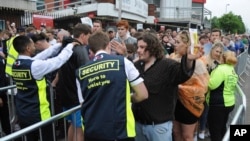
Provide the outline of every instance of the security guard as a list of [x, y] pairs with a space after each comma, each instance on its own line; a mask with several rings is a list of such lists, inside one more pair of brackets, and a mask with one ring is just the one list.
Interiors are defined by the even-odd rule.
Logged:
[[18, 57], [18, 53], [15, 49], [13, 45], [13, 41], [15, 38], [16, 37], [20, 35], [24, 35], [25, 33], [25, 29], [22, 27], [21, 27], [17, 29], [17, 35], [14, 36], [9, 39], [6, 43], [7, 47], [7, 51], [8, 55], [7, 54], [6, 64], [5, 73], [9, 75], [10, 76], [12, 76], [12, 66], [17, 58]]
[[91, 50], [95, 55], [94, 59], [85, 65], [82, 66], [76, 71], [78, 91], [79, 98], [82, 103], [82, 114], [84, 121], [84, 129], [85, 141], [99, 141], [103, 140], [108, 141], [133, 141], [135, 136], [135, 122], [131, 108], [130, 97], [130, 84], [136, 94], [132, 95], [132, 102], [138, 102], [142, 101], [148, 97], [148, 93], [142, 79], [132, 63], [132, 62], [122, 56], [108, 55], [111, 51], [109, 44], [109, 39], [108, 35], [101, 31], [97, 31], [89, 37], [88, 42]]
[[[24, 128], [33, 124], [37, 122], [45, 120], [51, 117], [49, 106], [50, 106], [49, 102], [47, 98], [46, 83], [45, 75], [59, 68], [69, 59], [73, 52], [72, 50], [74, 43], [69, 44], [61, 51], [59, 55], [53, 58], [48, 58], [51, 56], [58, 53], [60, 51], [61, 45], [60, 43], [48, 48], [42, 52], [31, 58], [35, 53], [35, 49], [33, 41], [29, 37], [21, 35], [17, 37], [13, 40], [13, 45], [15, 49], [19, 54], [18, 58], [14, 64], [12, 70], [12, 76], [16, 83], [17, 90], [15, 107], [21, 128]], [[52, 135], [52, 129], [50, 125], [42, 127], [42, 134], [43, 140], [49, 141], [53, 140]], [[27, 141], [34, 141], [38, 140], [38, 129], [37, 131], [32, 132], [27, 135]]]
[[15, 37], [12, 37], [6, 42], [7, 46], [7, 51], [8, 53], [6, 61], [6, 66], [5, 70], [6, 74], [9, 74], [7, 75], [12, 76], [12, 66], [17, 58], [18, 56], [18, 54], [16, 50], [14, 49], [13, 44], [12, 44]]

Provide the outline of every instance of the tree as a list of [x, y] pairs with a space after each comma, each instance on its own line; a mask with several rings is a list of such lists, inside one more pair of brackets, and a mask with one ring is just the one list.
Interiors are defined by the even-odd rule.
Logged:
[[229, 33], [229, 32], [232, 33], [244, 33], [245, 31], [245, 27], [243, 21], [242, 23], [242, 19], [241, 16], [234, 15], [232, 12], [227, 13], [229, 14], [224, 14], [223, 16], [219, 18], [220, 26], [223, 31]]
[[223, 30], [224, 32], [229, 33], [238, 33], [240, 34], [245, 33], [246, 29], [244, 22], [242, 21], [242, 17], [237, 15], [235, 15], [231, 12], [227, 13], [229, 14], [224, 14], [223, 16], [218, 18], [217, 16], [216, 18], [216, 16], [211, 19], [211, 25], [212, 29], [214, 28], [218, 28]]
[[243, 17], [239, 16], [238, 17], [241, 22], [240, 23], [240, 27], [238, 31], [238, 33], [245, 33], [246, 32], [246, 28], [244, 22], [243, 23], [242, 18]]
[[220, 24], [219, 20], [216, 16], [212, 18], [211, 21], [211, 25], [212, 29], [215, 28], [220, 28]]

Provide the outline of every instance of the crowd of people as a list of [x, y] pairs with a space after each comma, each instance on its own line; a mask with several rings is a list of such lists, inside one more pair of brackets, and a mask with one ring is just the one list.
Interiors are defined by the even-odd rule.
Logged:
[[[234, 67], [237, 63], [237, 56], [248, 49], [250, 43], [247, 35], [222, 35], [221, 29], [204, 30], [199, 33], [198, 49], [197, 53], [191, 53], [191, 40], [189, 32], [185, 30], [177, 31], [171, 29], [156, 31], [150, 28], [137, 30], [129, 25], [128, 20], [121, 20], [117, 22], [116, 27], [107, 27], [103, 28], [101, 20], [97, 20], [92, 23], [77, 23], [70, 32], [65, 29], [55, 29], [48, 27], [38, 30], [32, 26], [24, 28], [16, 28], [14, 24], [7, 23], [7, 29], [1, 32], [0, 56], [1, 60], [0, 87], [9, 85], [8, 79], [13, 79], [17, 89], [15, 97], [15, 104], [16, 114], [18, 118], [17, 122], [22, 129], [35, 123], [48, 119], [52, 116], [50, 105], [51, 100], [55, 101], [56, 114], [81, 104], [82, 109], [66, 117], [68, 124], [67, 140], [72, 141], [169, 141], [194, 141], [197, 132], [200, 139], [205, 139], [206, 135], [210, 136], [211, 141], [221, 141], [225, 133], [229, 114], [234, 109], [235, 99], [234, 93], [238, 79]], [[0, 118], [5, 135], [11, 134], [8, 116], [8, 105], [6, 97], [6, 91], [1, 91], [0, 98]], [[52, 140], [52, 129], [50, 124], [42, 128], [42, 138], [46, 140]], [[39, 133], [37, 129], [27, 135], [27, 141], [34, 141], [39, 139]], [[49, 99], [49, 86], [54, 88], [55, 99]], [[64, 134], [62, 122], [58, 122], [58, 133]]]

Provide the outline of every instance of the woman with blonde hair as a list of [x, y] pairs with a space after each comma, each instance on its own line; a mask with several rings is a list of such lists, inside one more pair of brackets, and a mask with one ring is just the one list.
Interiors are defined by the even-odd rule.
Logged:
[[211, 50], [210, 50], [209, 54], [203, 57], [202, 58], [202, 59], [205, 63], [209, 72], [210, 73], [213, 69], [217, 67], [217, 65], [221, 63], [222, 59], [222, 55], [224, 51], [224, 46], [222, 42], [215, 42], [212, 46]]
[[[201, 58], [206, 65], [208, 71], [210, 74], [212, 70], [216, 68], [220, 63], [221, 65], [222, 60], [222, 56], [224, 51], [224, 47], [222, 43], [221, 42], [217, 42], [213, 44], [211, 49], [209, 53]], [[204, 102], [204, 110], [199, 120], [199, 132], [198, 137], [201, 139], [205, 139], [205, 134], [207, 122], [207, 116], [209, 107], [208, 106], [206, 102]], [[207, 136], [209, 135], [208, 133]]]
[[[183, 83], [178, 86], [178, 99], [176, 104], [175, 113], [175, 118], [173, 127], [174, 139], [176, 141], [183, 141], [181, 140], [189, 141], [193, 141], [194, 137], [194, 133], [198, 120], [202, 113], [204, 108], [205, 94], [207, 92], [209, 75], [204, 63], [203, 63], [201, 59], [197, 59], [195, 65], [194, 72], [190, 79]], [[176, 54], [170, 57], [178, 62], [182, 56], [187, 53], [190, 49], [190, 39], [189, 34], [187, 31], [183, 31], [179, 33], [178, 34], [176, 38]]]
[[223, 58], [222, 63], [215, 68], [211, 73], [209, 81], [209, 89], [210, 91], [207, 96], [207, 102], [209, 106], [208, 117], [208, 124], [211, 140], [212, 141], [221, 141], [226, 132], [226, 124], [228, 120], [228, 117], [230, 113], [233, 109], [235, 104], [235, 91], [238, 79], [238, 76], [235, 71], [234, 67], [237, 63], [237, 59], [234, 52], [230, 51], [225, 51], [223, 54]]

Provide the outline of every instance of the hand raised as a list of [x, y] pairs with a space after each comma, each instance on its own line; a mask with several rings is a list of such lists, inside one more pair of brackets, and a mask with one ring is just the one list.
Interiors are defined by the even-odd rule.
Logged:
[[202, 46], [200, 45], [195, 45], [194, 49], [194, 53], [192, 55], [191, 51], [191, 47], [189, 47], [188, 54], [187, 53], [187, 58], [190, 60], [195, 60], [203, 56], [204, 55], [204, 51]]
[[113, 50], [117, 52], [118, 54], [125, 55], [127, 51], [126, 46], [124, 42], [121, 43], [114, 40], [110, 42], [111, 48]]

